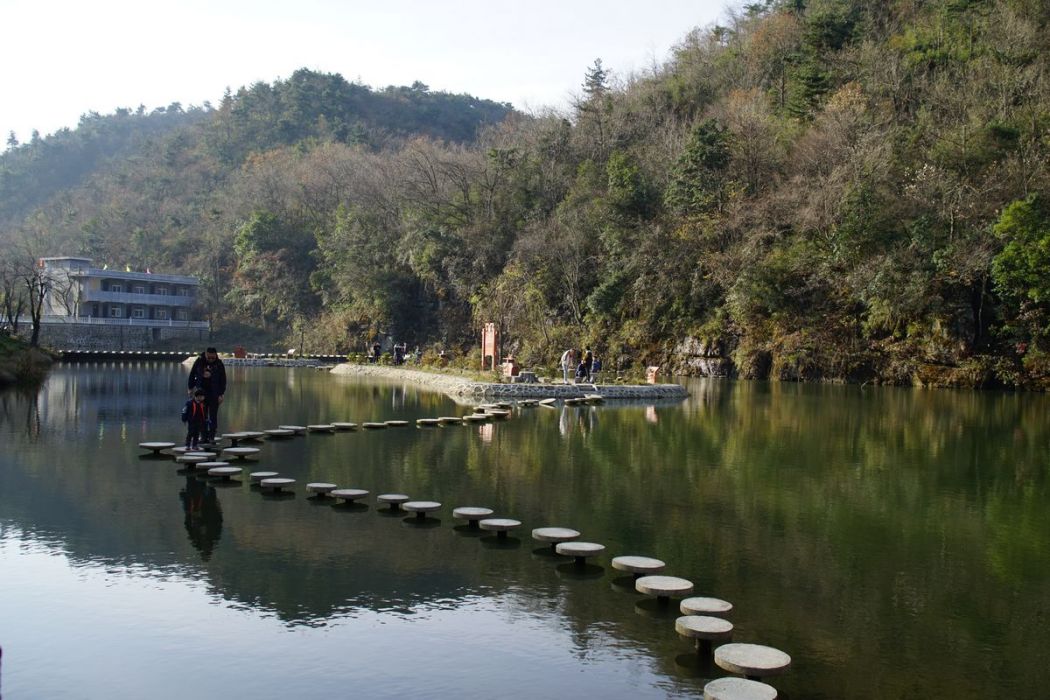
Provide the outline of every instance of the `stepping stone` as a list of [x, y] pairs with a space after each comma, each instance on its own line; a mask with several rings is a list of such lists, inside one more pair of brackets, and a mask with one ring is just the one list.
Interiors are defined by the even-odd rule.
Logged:
[[280, 439], [281, 438], [288, 438], [292, 437], [296, 434], [294, 430], [277, 428], [278, 429], [270, 429], [263, 431], [268, 437]]
[[351, 489], [335, 489], [330, 491], [329, 496], [343, 500], [347, 503], [352, 503], [356, 500], [369, 496], [369, 491], [362, 489]]
[[698, 653], [709, 654], [711, 650], [712, 641], [726, 642], [732, 639], [733, 624], [722, 618], [707, 616], [688, 615], [677, 618], [675, 625], [676, 632], [683, 637], [695, 640], [696, 648]]
[[494, 511], [492, 509], [481, 507], [458, 507], [453, 510], [453, 517], [459, 519], [464, 519], [468, 521], [468, 526], [476, 528], [478, 525], [478, 521], [492, 515]]
[[410, 501], [410, 496], [403, 494], [381, 494], [377, 496], [377, 501], [384, 503], [389, 505], [390, 510], [399, 510], [401, 505], [402, 504]]
[[209, 468], [207, 472], [209, 476], [221, 478], [224, 481], [228, 481], [234, 476], [239, 475], [242, 471], [241, 467], [221, 466]]
[[195, 465], [199, 463], [208, 461], [211, 458], [201, 455], [186, 454], [176, 457], [176, 462], [186, 464]]
[[765, 677], [780, 675], [788, 670], [791, 664], [791, 656], [779, 650], [768, 646], [754, 644], [732, 643], [719, 646], [715, 651], [714, 658], [716, 665], [730, 672], [740, 674], [751, 680], [758, 680]]
[[217, 467], [225, 467], [230, 466], [228, 462], [220, 461], [204, 461], [206, 462], [201, 462], [195, 465], [197, 469], [202, 469], [206, 470]]
[[604, 545], [595, 543], [572, 541], [570, 542], [564, 542], [556, 544], [555, 551], [561, 555], [574, 557], [576, 564], [583, 565], [587, 557], [599, 555], [605, 551]]
[[628, 555], [615, 557], [611, 562], [612, 568], [631, 573], [637, 578], [643, 575], [657, 574], [666, 568], [666, 564], [661, 560], [649, 557]]
[[181, 455], [193, 451], [189, 448], [179, 446], [181, 447], [175, 447], [171, 449], [171, 452], [176, 455]]
[[723, 600], [711, 597], [690, 597], [680, 601], [680, 610], [683, 615], [697, 615], [721, 617], [725, 618], [729, 616], [733, 608], [732, 604]]
[[210, 459], [216, 457], [218, 453], [208, 451], [200, 450], [195, 450], [188, 452], [184, 453], [184, 456], [201, 456]]
[[416, 513], [417, 519], [424, 519], [427, 513], [436, 511], [441, 508], [441, 503], [430, 501], [406, 501], [401, 506], [404, 510]]
[[312, 492], [323, 497], [325, 496], [337, 488], [336, 484], [321, 482], [313, 482], [307, 484], [306, 487], [307, 491]]
[[488, 519], [483, 519], [478, 523], [479, 527], [483, 530], [496, 532], [498, 538], [507, 538], [507, 532], [521, 526], [521, 522], [515, 519], [503, 518], [490, 518]]
[[366, 422], [362, 424], [362, 428], [370, 430], [384, 429], [388, 427], [386, 423], [378, 422]]
[[544, 406], [551, 406], [557, 403], [557, 399], [553, 397], [547, 397], [549, 398], [540, 399], [538, 403]]
[[358, 427], [357, 423], [351, 422], [335, 422], [331, 424], [337, 429], [335, 430], [344, 431], [350, 431], [354, 430]]
[[253, 441], [261, 441], [265, 435], [265, 431], [242, 431], [242, 435], [243, 435], [245, 439]]
[[409, 425], [409, 422], [404, 420], [389, 420], [385, 421], [386, 425], [392, 427], [405, 427]]
[[258, 471], [249, 473], [250, 480], [254, 482], [260, 482], [264, 479], [278, 477], [280, 473], [273, 471]]
[[605, 401], [604, 397], [598, 394], [584, 394], [583, 401], [587, 403], [596, 404], [604, 403]]
[[493, 419], [492, 417], [486, 414], [474, 414], [466, 416], [462, 417], [462, 422], [467, 423], [474, 423], [487, 422]]
[[451, 424], [459, 424], [463, 422], [463, 418], [458, 416], [442, 416], [437, 419], [439, 423], [444, 425]]
[[533, 529], [531, 535], [534, 540], [550, 543], [551, 549], [555, 551], [557, 543], [568, 542], [574, 540], [580, 537], [581, 533], [571, 528], [555, 527], [545, 527]]
[[683, 578], [668, 576], [642, 576], [635, 581], [635, 587], [638, 592], [648, 595], [655, 596], [662, 602], [666, 602], [671, 596], [687, 596], [693, 592], [693, 583]]
[[432, 418], [421, 418], [416, 420], [416, 425], [423, 427], [432, 427], [437, 426], [441, 423], [440, 419]]
[[511, 414], [511, 410], [499, 409], [486, 409], [486, 415], [490, 416], [495, 419], [501, 420], [509, 418]]
[[290, 430], [297, 434], [304, 434], [307, 430], [306, 426], [292, 425], [279, 425], [278, 428], [284, 430]]
[[307, 426], [307, 430], [310, 432], [333, 433], [335, 430], [335, 426], [331, 424], [313, 424]]
[[775, 700], [778, 696], [776, 689], [771, 686], [757, 681], [734, 677], [725, 677], [708, 682], [704, 687], [704, 700]]
[[223, 449], [222, 454], [225, 456], [229, 456], [238, 459], [245, 460], [250, 456], [260, 453], [260, 448], [244, 447], [232, 447]]
[[264, 478], [259, 483], [262, 488], [276, 492], [280, 492], [282, 489], [290, 487], [295, 484], [295, 479], [274, 477], [272, 478]]
[[158, 455], [163, 450], [175, 447], [175, 442], [143, 442], [138, 445], [141, 449], [152, 451], [153, 455]]

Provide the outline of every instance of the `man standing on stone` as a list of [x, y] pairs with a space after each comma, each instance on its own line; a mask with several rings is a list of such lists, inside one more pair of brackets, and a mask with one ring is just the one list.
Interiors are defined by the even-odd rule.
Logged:
[[209, 443], [213, 443], [217, 430], [217, 416], [219, 405], [223, 402], [226, 389], [226, 375], [223, 362], [219, 358], [215, 347], [208, 347], [202, 355], [196, 359], [191, 369], [188, 380], [188, 393], [192, 396], [195, 388], [199, 387], [204, 391], [209, 414], [209, 423], [204, 440]]

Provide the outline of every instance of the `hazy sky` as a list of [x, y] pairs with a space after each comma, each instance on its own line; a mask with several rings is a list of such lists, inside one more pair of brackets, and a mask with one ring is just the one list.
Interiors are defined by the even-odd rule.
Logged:
[[520, 0], [511, 3], [498, 0], [396, 0], [360, 2], [355, 0], [168, 0], [0, 0], [0, 138], [12, 130], [24, 141], [35, 127], [44, 135], [64, 126], [74, 127], [83, 112], [110, 113], [118, 107], [157, 107], [177, 101], [185, 105], [219, 101], [225, 88], [284, 78], [300, 67], [336, 73], [374, 87], [423, 81], [431, 88], [509, 102], [522, 109], [563, 108], [580, 87], [585, 69], [598, 57], [619, 76], [644, 70], [667, 59], [671, 48], [694, 27], [712, 24], [734, 0]]

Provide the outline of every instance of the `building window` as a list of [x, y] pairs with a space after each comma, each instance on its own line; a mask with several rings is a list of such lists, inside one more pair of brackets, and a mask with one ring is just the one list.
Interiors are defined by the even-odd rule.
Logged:
[[168, 309], [164, 308], [156, 308], [154, 311], [154, 318], [160, 320], [166, 320], [169, 318]]
[[123, 318], [123, 308], [112, 304], [109, 308], [109, 316], [113, 318]]
[[187, 287], [176, 287], [176, 295], [184, 297], [190, 296], [190, 289]]
[[175, 310], [175, 316], [176, 320], [184, 321], [188, 320], [189, 315], [187, 310], [183, 308], [179, 308]]
[[146, 318], [145, 308], [136, 306], [132, 310], [132, 318]]
[[169, 295], [169, 290], [167, 286], [157, 286], [155, 289], [155, 294], [162, 295]]
[[146, 294], [147, 292], [145, 285], [135, 285], [133, 288], [133, 292], [136, 294]]
[[108, 291], [118, 293], [123, 292], [123, 288], [122, 284], [110, 282], [109, 286]]

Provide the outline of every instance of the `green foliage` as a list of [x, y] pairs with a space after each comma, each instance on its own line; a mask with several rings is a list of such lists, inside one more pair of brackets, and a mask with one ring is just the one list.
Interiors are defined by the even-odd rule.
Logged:
[[1042, 196], [1033, 195], [1008, 205], [994, 226], [994, 233], [1004, 244], [1002, 250], [993, 260], [992, 275], [997, 290], [1011, 305], [1011, 316], [1034, 338], [1046, 338], [1050, 332], [1050, 242], [1050, 209]]
[[671, 180], [665, 196], [666, 204], [680, 214], [688, 215], [706, 212], [720, 207], [723, 203], [726, 192], [725, 171], [730, 161], [731, 151], [731, 137], [726, 128], [713, 119], [707, 119], [696, 125], [693, 129], [684, 152], [678, 159], [671, 174]]

